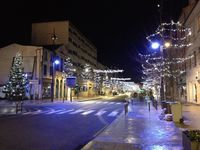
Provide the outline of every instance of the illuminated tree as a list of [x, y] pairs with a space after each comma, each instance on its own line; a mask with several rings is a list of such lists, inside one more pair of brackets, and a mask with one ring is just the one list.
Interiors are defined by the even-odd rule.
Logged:
[[20, 53], [18, 52], [15, 57], [10, 71], [9, 80], [4, 87], [3, 92], [6, 93], [6, 94], [9, 99], [18, 100], [14, 98], [18, 98], [23, 99], [25, 96], [28, 83], [27, 75], [24, 73], [23, 60], [23, 59]]
[[73, 76], [76, 70], [73, 65], [70, 58], [69, 57], [67, 58], [66, 59], [64, 63], [64, 67], [63, 72], [66, 73], [67, 76]]
[[[188, 47], [193, 43], [189, 43], [189, 39], [192, 33], [190, 28], [186, 28], [183, 26], [178, 22], [176, 23], [172, 21], [173, 22], [167, 23], [163, 23], [157, 28], [155, 33], [147, 37], [147, 39], [151, 44], [152, 49], [157, 50], [157, 53], [155, 52], [149, 55], [141, 55], [144, 61], [143, 66], [144, 71], [143, 72], [145, 76], [145, 84], [150, 87], [152, 86], [156, 86], [160, 88], [160, 96], [163, 101], [164, 97], [166, 91], [169, 98], [170, 96], [170, 99], [174, 99], [174, 93], [177, 91], [176, 86], [178, 79], [185, 78], [184, 74], [185, 72], [185, 66], [184, 64], [186, 60], [191, 59], [193, 56], [186, 58], [185, 57], [184, 49], [182, 48]], [[166, 84], [165, 87], [165, 93], [164, 90], [164, 84]], [[159, 80], [160, 82], [160, 87], [159, 86]]]
[[101, 86], [101, 78], [100, 74], [95, 72], [94, 75], [94, 88], [97, 90], [99, 90]]
[[89, 64], [85, 64], [85, 65], [81, 74], [82, 79], [84, 80], [88, 80], [92, 81], [93, 79], [93, 72], [91, 66]]

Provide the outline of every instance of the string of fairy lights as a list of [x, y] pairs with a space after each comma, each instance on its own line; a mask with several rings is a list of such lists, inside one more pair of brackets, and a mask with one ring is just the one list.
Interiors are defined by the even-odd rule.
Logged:
[[[160, 79], [162, 78], [171, 77], [176, 79], [185, 73], [185, 68], [180, 66], [183, 66], [187, 61], [191, 61], [191, 60], [194, 56], [195, 55], [191, 55], [187, 57], [181, 57], [173, 58], [177, 56], [176, 55], [172, 57], [167, 56], [165, 57], [161, 57], [159, 53], [161, 52], [153, 52], [153, 53], [145, 55], [139, 53], [140, 58], [141, 58], [146, 61], [142, 65], [144, 77], [143, 79], [145, 80], [144, 84], [147, 85], [155, 85], [159, 86], [161, 80]], [[172, 21], [169, 23], [163, 23], [156, 29], [155, 33], [148, 36], [146, 38], [151, 44], [155, 42], [158, 42], [160, 46], [160, 50], [165, 49], [177, 50], [178, 48], [180, 49], [191, 46], [193, 44], [188, 41], [190, 41], [190, 37], [192, 33], [190, 28], [186, 28], [179, 22], [176, 23]], [[165, 45], [166, 42], [168, 42], [168, 46]]]
[[106, 70], [94, 69], [93, 72], [98, 73], [120, 73], [124, 71], [125, 70], [118, 70], [120, 69], [116, 70], [112, 70], [110, 69]]
[[[155, 33], [148, 36], [146, 38], [150, 43], [154, 42], [155, 38], [156, 40], [160, 40], [160, 42], [166, 41], [170, 42], [170, 47], [177, 48], [189, 47], [193, 44], [188, 42], [192, 33], [190, 28], [186, 28], [179, 22], [176, 23], [172, 21], [169, 23], [163, 23], [156, 29]], [[166, 49], [166, 47], [162, 47], [165, 49]]]

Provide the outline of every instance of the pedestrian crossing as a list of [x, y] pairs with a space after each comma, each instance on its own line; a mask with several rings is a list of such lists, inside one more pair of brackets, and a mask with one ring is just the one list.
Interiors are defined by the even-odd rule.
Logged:
[[[38, 108], [32, 109], [33, 108], [28, 109], [26, 108], [21, 114], [20, 112], [17, 114], [22, 115], [33, 115], [31, 116], [38, 115], [44, 115], [48, 116], [53, 115], [66, 115], [64, 114], [73, 115], [78, 115], [76, 114], [83, 116], [93, 115], [97, 117], [103, 116], [106, 115], [109, 117], [114, 117], [120, 114], [120, 112], [116, 110], [114, 111], [102, 109], [100, 110], [96, 110], [92, 108], [90, 109], [83, 109], [79, 108], [65, 109], [51, 108], [47, 107], [42, 109], [40, 108], [36, 109]], [[119, 105], [119, 106], [124, 104], [122, 102], [104, 101], [97, 101], [93, 100], [95, 101], [89, 101], [77, 102], [84, 105], [93, 104], [104, 105], [115, 105], [115, 106]], [[6, 108], [1, 110], [0, 111], [0, 117], [4, 115], [16, 115], [16, 111], [15, 108]]]
[[84, 101], [80, 103], [91, 104], [101, 104], [114, 105], [121, 105], [124, 103], [120, 102], [116, 102], [102, 101]]
[[[38, 109], [32, 110], [27, 110], [24, 112], [18, 114], [20, 115], [24, 115], [28, 116], [29, 115], [33, 116], [40, 115], [47, 115], [45, 116], [54, 115], [66, 115], [64, 114], [71, 115], [79, 115], [84, 116], [93, 115], [97, 117], [104, 116], [111, 117], [115, 117], [121, 113], [119, 112], [122, 112], [122, 110], [120, 111], [121, 110], [116, 109], [118, 110], [106, 110], [102, 109], [98, 110], [92, 109], [77, 109], [79, 108], [75, 109], [51, 109], [53, 108], [47, 110], [43, 109], [45, 110]], [[15, 113], [11, 112], [13, 113], [9, 112], [11, 113], [6, 113], [3, 115], [15, 115]], [[2, 115], [1, 113], [0, 115]]]

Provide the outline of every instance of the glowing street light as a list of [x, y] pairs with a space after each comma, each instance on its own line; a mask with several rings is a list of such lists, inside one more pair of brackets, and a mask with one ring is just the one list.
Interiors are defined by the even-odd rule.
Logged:
[[54, 64], [57, 65], [61, 64], [60, 63], [60, 61], [56, 59], [56, 60], [53, 61], [52, 68], [53, 66], [52, 71], [52, 78], [51, 91], [51, 100], [53, 103], [54, 97]]
[[160, 46], [161, 45], [157, 42], [152, 42], [151, 47], [153, 49], [158, 49]]
[[171, 45], [171, 43], [169, 42], [165, 42], [164, 45], [165, 48], [169, 48]]
[[59, 60], [55, 60], [54, 62], [56, 65], [60, 64], [60, 61]]

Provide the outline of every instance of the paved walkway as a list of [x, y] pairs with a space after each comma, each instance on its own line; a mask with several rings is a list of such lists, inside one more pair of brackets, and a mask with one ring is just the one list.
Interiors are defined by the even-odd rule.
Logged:
[[148, 108], [145, 103], [135, 102], [130, 108], [129, 113], [125, 116], [124, 112], [120, 117], [114, 122], [105, 130], [93, 140], [85, 146], [82, 150], [157, 150], [155, 149], [164, 150], [182, 150], [182, 138], [181, 131], [177, 128], [173, 122], [168, 122], [164, 120], [159, 120], [160, 108], [156, 111], [153, 107], [149, 113]]
[[183, 113], [184, 121], [184, 125], [180, 126], [182, 128], [196, 129], [200, 129], [200, 105], [189, 103], [185, 104], [183, 104]]

